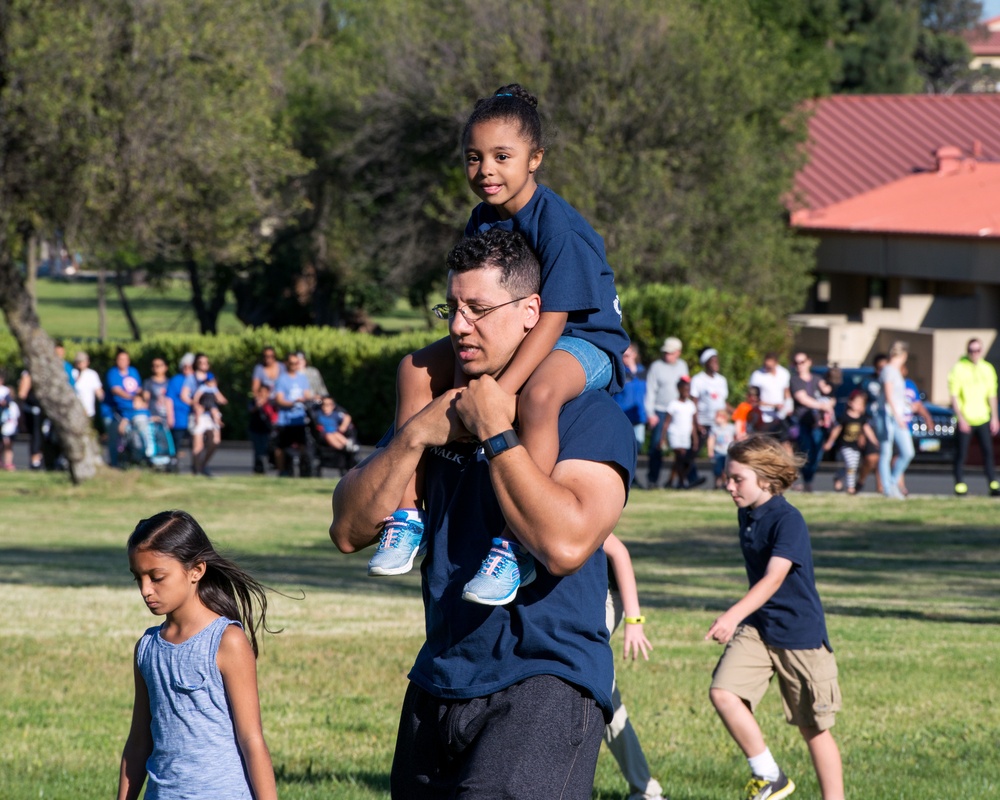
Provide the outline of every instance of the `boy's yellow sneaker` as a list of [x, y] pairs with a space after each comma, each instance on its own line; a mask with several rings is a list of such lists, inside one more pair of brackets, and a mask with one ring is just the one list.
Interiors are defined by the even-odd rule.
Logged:
[[795, 790], [795, 785], [780, 769], [778, 778], [772, 781], [753, 775], [744, 790], [743, 800], [779, 800], [792, 794]]

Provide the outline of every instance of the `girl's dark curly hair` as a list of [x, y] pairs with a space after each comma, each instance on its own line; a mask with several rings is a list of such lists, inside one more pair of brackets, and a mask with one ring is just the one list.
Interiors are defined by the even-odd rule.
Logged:
[[499, 119], [516, 123], [522, 136], [529, 144], [533, 152], [544, 147], [541, 119], [537, 111], [538, 100], [520, 85], [515, 83], [501, 87], [490, 97], [477, 100], [473, 110], [463, 130], [462, 141], [464, 147], [472, 127], [481, 122]]

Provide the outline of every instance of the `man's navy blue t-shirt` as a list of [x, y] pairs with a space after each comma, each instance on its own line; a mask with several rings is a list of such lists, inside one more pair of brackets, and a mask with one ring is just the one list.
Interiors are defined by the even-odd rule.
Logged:
[[813, 649], [823, 646], [832, 651], [826, 629], [824, 613], [816, 586], [809, 533], [801, 513], [782, 496], [778, 494], [756, 509], [739, 509], [740, 542], [744, 557], [748, 580], [751, 587], [763, 579], [770, 557], [787, 558], [793, 566], [778, 590], [761, 608], [744, 621], [757, 629], [763, 641], [771, 646], [786, 649]]
[[606, 257], [603, 239], [573, 207], [549, 188], [539, 185], [526, 205], [508, 220], [501, 220], [494, 207], [482, 202], [473, 211], [466, 228], [466, 236], [473, 236], [495, 226], [522, 233], [541, 263], [541, 285], [542, 311], [568, 312], [564, 335], [582, 338], [606, 353], [611, 359], [613, 374], [608, 390], [612, 395], [622, 390], [625, 380], [625, 369], [622, 356], [630, 341], [622, 326], [620, 304], [614, 281], [614, 275]]
[[[462, 600], [463, 585], [475, 575], [494, 538], [502, 534], [505, 522], [491, 484], [489, 465], [478, 444], [457, 442], [427, 449], [426, 487], [428, 550], [421, 567], [427, 637], [408, 678], [431, 695], [444, 699], [480, 698], [540, 674], [559, 677], [594, 697], [609, 721], [612, 715], [613, 656], [604, 617], [609, 575], [603, 549], [598, 549], [577, 573], [561, 578], [552, 576], [538, 563], [536, 580], [520, 589], [515, 600], [506, 606], [489, 607]], [[587, 392], [566, 404], [559, 417], [560, 460], [582, 460], [608, 463], [620, 468], [627, 488], [635, 469], [636, 447], [633, 431], [625, 416], [606, 392]]]

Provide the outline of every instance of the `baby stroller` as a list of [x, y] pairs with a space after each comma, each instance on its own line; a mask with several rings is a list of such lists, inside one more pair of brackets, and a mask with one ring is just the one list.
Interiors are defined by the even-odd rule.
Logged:
[[159, 417], [148, 418], [146, 425], [140, 426], [129, 423], [124, 434], [120, 438], [118, 446], [120, 451], [119, 462], [121, 466], [126, 467], [131, 465], [148, 466], [158, 471], [169, 472], [177, 472], [179, 467], [173, 437], [170, 431]]
[[159, 418], [152, 418], [146, 432], [145, 453], [146, 460], [155, 470], [173, 473], [178, 471], [178, 462], [174, 440], [171, 432], [165, 423]]

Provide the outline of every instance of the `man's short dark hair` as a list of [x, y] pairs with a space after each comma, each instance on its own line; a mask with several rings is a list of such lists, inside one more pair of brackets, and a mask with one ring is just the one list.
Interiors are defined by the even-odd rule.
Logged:
[[540, 285], [540, 266], [537, 258], [521, 234], [494, 227], [478, 235], [461, 240], [450, 252], [447, 261], [449, 270], [457, 273], [486, 268], [496, 268], [502, 273], [498, 284], [514, 297], [524, 297], [538, 292]]

